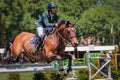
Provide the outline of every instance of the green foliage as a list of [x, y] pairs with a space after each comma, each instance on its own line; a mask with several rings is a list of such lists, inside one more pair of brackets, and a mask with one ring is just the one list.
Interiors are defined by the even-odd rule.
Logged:
[[50, 72], [50, 80], [64, 80], [65, 76], [61, 74], [57, 74], [56, 72], [52, 72], [51, 74]]
[[[99, 6], [97, 7], [96, 7], [92, 9], [85, 11], [84, 12], [82, 16], [81, 15], [81, 19], [79, 23], [79, 27], [77, 27], [80, 31], [81, 29], [81, 31], [85, 37], [91, 36], [96, 37], [103, 38], [101, 37], [106, 37], [106, 39], [108, 38], [109, 40], [110, 36], [110, 32], [109, 34], [110, 30], [110, 26], [113, 24], [116, 24], [116, 25], [114, 25], [114, 29], [116, 28], [120, 28], [117, 26], [115, 26], [118, 25], [120, 24], [115, 22], [117, 22], [116, 19], [118, 18], [118, 14], [117, 16], [115, 10], [108, 6]], [[108, 39], [107, 44], [109, 41]]]
[[34, 75], [33, 80], [48, 80], [45, 74], [41, 72], [38, 72], [34, 73]]
[[88, 80], [88, 70], [86, 69], [82, 69], [77, 71], [76, 72], [77, 76], [77, 80]]
[[110, 65], [112, 65], [111, 68], [111, 75], [113, 79], [118, 80], [120, 79], [119, 72], [120, 71], [116, 70], [116, 67], [115, 62], [112, 61]]
[[[104, 36], [105, 36], [105, 33], [107, 33], [109, 29], [109, 25], [110, 26], [112, 22], [110, 21], [114, 19], [114, 15], [111, 14], [113, 13], [109, 11], [113, 10], [108, 7], [104, 6], [101, 7], [97, 7], [91, 10], [89, 10], [85, 11], [81, 18], [80, 23], [81, 27], [82, 25], [83, 34], [85, 34], [87, 36], [101, 36], [99, 37]], [[109, 12], [110, 15], [108, 15]]]
[[58, 12], [60, 16], [61, 19], [64, 19], [69, 20], [73, 22], [77, 22], [76, 24], [78, 39], [80, 35], [89, 36], [99, 36], [100, 38], [104, 36], [108, 40], [107, 43], [107, 44], [112, 42], [108, 41], [112, 38], [111, 37], [109, 34], [109, 28], [113, 23], [114, 27], [115, 34], [116, 39], [115, 40], [116, 44], [120, 44], [120, 37], [119, 39], [120, 31], [120, 22], [119, 24], [120, 18], [119, 19], [120, 13], [120, 9], [119, 11], [120, 5], [119, 6], [120, 2], [119, 0], [100, 0], [102, 4], [101, 6], [96, 3], [98, 3], [97, 1], [99, 0], [70, 0], [72, 1], [66, 0], [0, 0], [0, 41], [1, 43], [0, 47], [4, 47], [7, 42], [10, 41], [11, 38], [16, 36], [19, 33], [23, 31], [26, 31], [34, 33], [36, 32], [36, 28], [35, 24], [34, 24], [39, 15], [41, 15], [43, 11], [47, 9], [47, 4], [52, 1], [57, 3], [58, 7]]
[[20, 80], [20, 76], [19, 73], [18, 73], [12, 72], [14, 73], [10, 73], [8, 76], [7, 80]]
[[53, 72], [49, 71], [43, 71], [41, 72], [37, 72], [32, 75], [34, 75], [33, 80], [64, 80], [65, 76], [61, 74], [57, 74], [56, 71], [51, 71]]

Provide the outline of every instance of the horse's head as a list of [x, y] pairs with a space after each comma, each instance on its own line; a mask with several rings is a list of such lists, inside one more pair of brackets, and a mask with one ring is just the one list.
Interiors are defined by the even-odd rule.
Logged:
[[64, 38], [70, 42], [71, 42], [71, 43], [73, 47], [77, 47], [78, 45], [78, 40], [76, 36], [76, 30], [74, 26], [76, 24], [71, 23], [70, 21], [62, 20], [58, 22], [58, 28], [59, 32]]

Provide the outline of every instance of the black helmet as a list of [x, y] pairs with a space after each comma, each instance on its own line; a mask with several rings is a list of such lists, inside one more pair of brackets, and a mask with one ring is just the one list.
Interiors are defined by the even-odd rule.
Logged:
[[48, 5], [48, 10], [49, 10], [53, 7], [57, 7], [56, 3], [52, 2], [49, 2]]

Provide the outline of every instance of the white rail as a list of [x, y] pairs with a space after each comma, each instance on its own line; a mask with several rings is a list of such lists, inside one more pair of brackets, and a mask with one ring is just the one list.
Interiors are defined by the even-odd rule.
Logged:
[[[49, 66], [45, 65], [47, 66], [8, 66], [0, 67], [0, 73], [7, 72], [21, 72], [30, 71], [34, 71], [47, 70], [59, 70], [56, 68], [53, 67], [55, 66]], [[79, 69], [87, 68], [87, 66], [72, 66], [73, 71], [74, 70]], [[67, 68], [68, 67], [63, 68], [66, 70]]]
[[[88, 51], [89, 48], [89, 51], [101, 51], [110, 50], [114, 50], [115, 48], [115, 46], [97, 46], [92, 45], [88, 46], [83, 46], [79, 47], [81, 46], [77, 47], [77, 51]], [[65, 51], [74, 51], [74, 47], [67, 47], [66, 46]]]
[[[115, 48], [115, 46], [97, 46], [92, 45], [88, 46], [79, 46], [77, 47], [77, 51], [88, 51], [89, 48], [89, 51], [101, 51], [110, 50], [114, 50]], [[66, 53], [68, 51], [74, 51], [74, 47], [66, 47], [65, 49]], [[4, 52], [4, 48], [0, 48], [0, 53], [3, 53]]]
[[4, 52], [4, 48], [0, 48], [0, 53], [3, 53]]

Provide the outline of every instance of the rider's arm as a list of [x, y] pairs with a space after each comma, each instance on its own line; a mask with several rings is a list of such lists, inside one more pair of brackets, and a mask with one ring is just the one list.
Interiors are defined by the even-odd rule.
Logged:
[[40, 21], [41, 23], [41, 16], [39, 14], [39, 18], [35, 23], [35, 24], [37, 27], [41, 26]]

